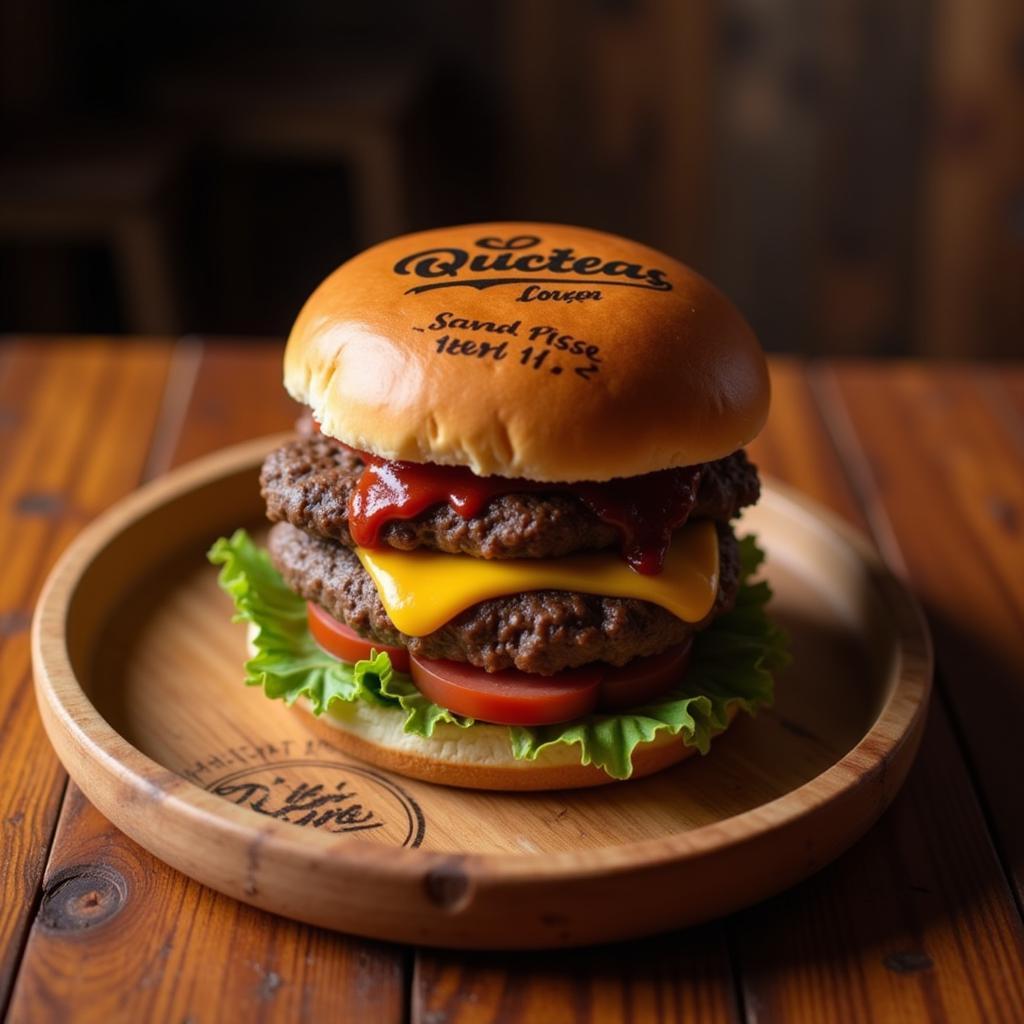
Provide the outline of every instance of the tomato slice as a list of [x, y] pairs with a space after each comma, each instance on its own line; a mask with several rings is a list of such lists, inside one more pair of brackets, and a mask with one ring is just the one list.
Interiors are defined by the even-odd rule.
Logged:
[[405, 648], [387, 645], [365, 639], [345, 624], [332, 616], [313, 602], [307, 602], [307, 619], [310, 632], [319, 645], [330, 654], [344, 661], [353, 662], [370, 658], [372, 651], [385, 652], [389, 655], [393, 667], [398, 671], [408, 673], [410, 669], [409, 653]]
[[641, 705], [659, 697], [680, 681], [688, 666], [692, 645], [692, 637], [682, 644], [655, 655], [636, 659], [621, 668], [608, 667], [602, 681], [599, 705], [601, 710], [614, 712]]
[[641, 705], [655, 699], [678, 683], [688, 664], [693, 641], [688, 641], [659, 654], [638, 659], [621, 668], [598, 664], [545, 676], [510, 670], [491, 673], [461, 662], [410, 657], [412, 678], [420, 691], [430, 700], [456, 713], [495, 724], [530, 726], [566, 722], [598, 710], [614, 712]]
[[411, 656], [411, 676], [419, 690], [430, 700], [456, 713], [495, 724], [514, 725], [541, 725], [567, 721], [589, 714], [597, 705], [603, 669], [599, 666], [564, 671], [550, 677], [509, 670], [490, 673], [462, 662], [428, 659]]

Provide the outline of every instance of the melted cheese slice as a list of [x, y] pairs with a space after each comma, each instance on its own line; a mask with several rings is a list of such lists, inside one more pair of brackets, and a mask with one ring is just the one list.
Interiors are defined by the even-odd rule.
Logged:
[[374, 581], [384, 607], [397, 629], [410, 636], [422, 636], [437, 630], [468, 607], [490, 598], [536, 590], [572, 591], [614, 597], [635, 598], [661, 606], [684, 621], [699, 622], [712, 608], [718, 585], [719, 558], [717, 534], [711, 521], [689, 523], [677, 531], [660, 575], [646, 576], [632, 571], [616, 550], [584, 553], [553, 559], [486, 560], [421, 550], [402, 552], [390, 549], [354, 549], [357, 556]]

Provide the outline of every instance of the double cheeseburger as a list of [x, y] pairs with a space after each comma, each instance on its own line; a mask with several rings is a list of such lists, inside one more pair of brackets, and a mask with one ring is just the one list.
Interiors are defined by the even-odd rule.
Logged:
[[265, 551], [240, 531], [210, 551], [251, 635], [247, 679], [272, 697], [301, 702], [332, 728], [335, 744], [352, 755], [408, 776], [460, 786], [499, 789], [545, 789], [593, 785], [661, 770], [708, 746], [739, 709], [752, 711], [771, 700], [771, 674], [785, 659], [782, 638], [764, 614], [767, 585], [748, 582], [761, 558], [751, 539], [739, 542], [730, 523], [760, 495], [757, 471], [742, 450], [766, 421], [770, 390], [764, 357], [752, 332], [731, 303], [702, 277], [661, 253], [607, 233], [550, 224], [492, 223], [430, 231], [386, 241], [341, 265], [310, 297], [292, 330], [285, 353], [284, 386], [308, 411], [295, 438], [267, 456], [260, 479], [271, 527]]

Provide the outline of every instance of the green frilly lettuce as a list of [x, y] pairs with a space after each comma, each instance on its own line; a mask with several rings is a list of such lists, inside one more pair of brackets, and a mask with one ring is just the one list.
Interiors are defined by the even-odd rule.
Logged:
[[[740, 540], [742, 584], [734, 610], [720, 616], [695, 639], [691, 662], [682, 684], [659, 699], [621, 714], [594, 714], [570, 723], [536, 727], [507, 727], [511, 752], [518, 759], [533, 759], [554, 744], [577, 744], [582, 764], [596, 764], [617, 780], [631, 776], [633, 750], [663, 731], [680, 736], [682, 742], [706, 754], [713, 736], [725, 727], [734, 704], [750, 713], [772, 702], [773, 674], [789, 661], [787, 637], [766, 615], [765, 607], [771, 595], [767, 582], [749, 582], [764, 557], [750, 536]], [[220, 566], [219, 583], [235, 602], [235, 620], [254, 626], [253, 644], [256, 654], [245, 663], [246, 685], [263, 687], [266, 696], [291, 704], [300, 697], [307, 698], [315, 715], [323, 714], [335, 702], [363, 701], [391, 713], [403, 714], [405, 731], [430, 739], [439, 722], [467, 730], [475, 722], [428, 701], [417, 689], [409, 676], [394, 670], [386, 653], [380, 652], [353, 665], [335, 659], [316, 644], [307, 629], [305, 602], [288, 588], [266, 554], [242, 529], [229, 538], [218, 539], [209, 552], [209, 561]]]

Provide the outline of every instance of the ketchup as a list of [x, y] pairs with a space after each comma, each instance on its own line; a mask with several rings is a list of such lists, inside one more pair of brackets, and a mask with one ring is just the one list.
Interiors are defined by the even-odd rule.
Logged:
[[490, 501], [503, 494], [543, 491], [570, 494], [580, 499], [599, 519], [617, 529], [624, 558], [636, 572], [650, 576], [660, 572], [675, 529], [686, 521], [695, 501], [700, 479], [700, 466], [664, 470], [602, 483], [555, 484], [511, 478], [475, 476], [468, 468], [387, 460], [370, 454], [356, 451], [366, 467], [351, 494], [349, 504], [349, 531], [356, 545], [370, 548], [379, 546], [379, 533], [387, 521], [413, 519], [431, 507], [445, 503], [466, 520], [478, 516]]
[[700, 466], [690, 466], [654, 472], [630, 478], [622, 478], [603, 483], [584, 483], [566, 487], [568, 492], [576, 495], [600, 519], [618, 530], [623, 555], [630, 567], [640, 574], [655, 575], [661, 572], [674, 530], [685, 523], [696, 500], [700, 479]]

